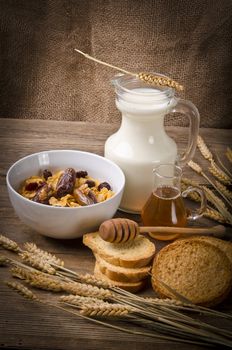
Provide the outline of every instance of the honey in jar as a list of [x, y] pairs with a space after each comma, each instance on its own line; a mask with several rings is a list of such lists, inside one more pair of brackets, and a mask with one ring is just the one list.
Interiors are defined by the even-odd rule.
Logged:
[[[142, 209], [141, 215], [142, 221], [144, 226], [167, 226], [186, 227], [189, 219], [196, 220], [202, 215], [206, 207], [206, 199], [203, 190], [195, 187], [190, 187], [181, 194], [181, 179], [182, 171], [180, 167], [170, 164], [164, 164], [158, 166], [154, 171], [154, 188], [148, 199]], [[197, 210], [189, 210], [185, 205], [183, 198], [191, 191], [195, 191], [201, 196], [201, 207]], [[156, 235], [152, 232], [152, 236], [161, 240], [171, 240], [177, 238], [179, 234], [167, 235]]]
[[158, 187], [150, 196], [142, 210], [142, 220], [144, 225], [149, 226], [176, 226], [181, 227], [186, 226], [187, 222], [187, 214], [184, 203], [179, 190], [174, 187], [168, 186], [164, 186], [162, 187]]

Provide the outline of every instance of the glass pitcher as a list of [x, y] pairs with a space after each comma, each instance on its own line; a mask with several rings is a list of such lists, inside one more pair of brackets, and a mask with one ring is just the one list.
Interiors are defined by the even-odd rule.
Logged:
[[[135, 76], [119, 74], [112, 80], [116, 93], [116, 105], [122, 114], [122, 119], [120, 129], [107, 139], [105, 145], [105, 157], [113, 161], [120, 166], [125, 175], [126, 179], [124, 194], [121, 202], [120, 209], [132, 213], [140, 213], [145, 202], [152, 190], [153, 185], [152, 176], [152, 171], [158, 164], [169, 163], [183, 165], [191, 159], [195, 151], [199, 127], [200, 116], [196, 107], [191, 102], [179, 98], [175, 96], [175, 90], [169, 87], [159, 87], [148, 85]], [[177, 150], [177, 146], [173, 139], [168, 136], [164, 128], [164, 118], [167, 113], [174, 113], [177, 112], [184, 114], [189, 118], [190, 125], [188, 145], [184, 154], [179, 156]]]
[[[201, 217], [206, 209], [207, 203], [206, 197], [204, 191], [200, 188], [191, 186], [181, 193], [181, 183], [182, 169], [178, 166], [170, 164], [162, 164], [153, 169], [154, 182], [153, 189], [145, 204], [142, 209], [141, 215], [142, 221], [144, 226], [170, 226], [183, 227], [187, 226], [188, 220], [196, 220]], [[183, 200], [191, 192], [197, 192], [201, 200], [200, 208], [193, 210], [187, 208]], [[156, 236], [153, 232], [151, 237], [163, 240], [170, 240], [178, 237], [178, 234], [171, 235]]]

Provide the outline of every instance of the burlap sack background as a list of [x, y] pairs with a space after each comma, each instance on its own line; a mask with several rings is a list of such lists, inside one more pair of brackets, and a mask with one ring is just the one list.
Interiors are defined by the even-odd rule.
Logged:
[[[114, 105], [114, 92], [110, 81], [116, 72], [87, 60], [72, 50], [76, 47], [96, 57], [129, 70], [137, 71], [146, 70], [164, 73], [175, 78], [187, 87], [183, 96], [195, 103], [201, 113], [201, 126], [207, 127], [230, 128], [232, 124], [231, 116], [232, 102], [232, 64], [231, 60], [232, 44], [231, 40], [232, 26], [232, 0], [226, 0], [145, 0], [35, 0], [0, 0], [0, 48], [1, 52], [0, 91], [0, 113], [2, 117], [89, 121], [107, 123], [120, 122], [120, 114]], [[183, 118], [169, 118], [169, 123], [184, 124]]]

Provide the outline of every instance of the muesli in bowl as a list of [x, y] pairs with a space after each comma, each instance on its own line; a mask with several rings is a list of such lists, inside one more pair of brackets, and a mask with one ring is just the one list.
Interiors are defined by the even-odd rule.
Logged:
[[[66, 239], [81, 237], [84, 233], [96, 231], [102, 222], [113, 217], [119, 207], [123, 192], [125, 183], [125, 177], [121, 169], [113, 162], [96, 154], [87, 152], [71, 150], [54, 150], [36, 153], [25, 157], [19, 160], [11, 166], [7, 173], [7, 187], [11, 203], [16, 213], [23, 223], [35, 231], [47, 236], [55, 238]], [[61, 181], [65, 173], [67, 177], [75, 178], [75, 183], [71, 191], [67, 183]], [[88, 175], [78, 177], [78, 171], [85, 171]], [[106, 187], [101, 184], [106, 183], [109, 185], [110, 189]], [[44, 170], [52, 173], [45, 175]], [[66, 184], [70, 193], [66, 193]], [[76, 191], [76, 199], [74, 196], [72, 191]], [[62, 186], [57, 186], [60, 180]], [[96, 182], [92, 188], [93, 182]]]
[[34, 175], [24, 180], [18, 192], [24, 197], [35, 202], [48, 205], [62, 207], [77, 207], [90, 205], [102, 202], [110, 198], [114, 195], [111, 186], [108, 182], [103, 181], [90, 177], [86, 170], [76, 170], [72, 168], [67, 168], [64, 170], [58, 171], [54, 173], [47, 169], [43, 170], [40, 175]]

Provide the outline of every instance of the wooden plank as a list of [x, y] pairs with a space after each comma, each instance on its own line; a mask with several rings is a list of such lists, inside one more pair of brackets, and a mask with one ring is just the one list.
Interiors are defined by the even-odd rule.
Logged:
[[[15, 215], [8, 198], [5, 180], [6, 172], [10, 165], [18, 159], [28, 154], [44, 150], [55, 149], [77, 149], [103, 154], [104, 143], [108, 136], [117, 130], [118, 125], [97, 124], [77, 122], [6, 119], [0, 119], [0, 137], [1, 143], [0, 166], [0, 216], [1, 232], [21, 244], [30, 241], [36, 243], [39, 247], [55, 254], [65, 261], [66, 266], [78, 272], [92, 272], [95, 260], [90, 250], [82, 244], [82, 239], [60, 241], [42, 236], [25, 226]], [[182, 345], [171, 343], [160, 344], [156, 341], [147, 337], [133, 336], [114, 330], [109, 329], [88, 322], [75, 316], [69, 315], [61, 311], [28, 301], [7, 288], [4, 284], [0, 282], [0, 348], [5, 349], [13, 348], [22, 349], [64, 349], [68, 350], [77, 349], [124, 349], [149, 350], [154, 348], [167, 350], [172, 349], [187, 349], [186, 345]], [[224, 130], [201, 129], [201, 134], [205, 139], [213, 152], [220, 154], [225, 162], [224, 153], [227, 145], [232, 145], [231, 130]], [[187, 140], [187, 128], [168, 127], [168, 133], [175, 138], [182, 151], [185, 147]], [[198, 151], [194, 157], [207, 172], [208, 162], [202, 158]], [[203, 181], [186, 166], [185, 172], [186, 176]], [[9, 270], [1, 267], [1, 281], [9, 278]], [[116, 216], [124, 216], [140, 221], [139, 216], [130, 216], [119, 211]], [[154, 296], [153, 289], [149, 288], [142, 294]], [[156, 245], [158, 251], [165, 243], [160, 242]], [[188, 345], [188, 349], [200, 349], [201, 347]], [[227, 323], [223, 321], [223, 327], [230, 327]], [[55, 297], [51, 294], [48, 294], [51, 301]], [[40, 295], [45, 295], [44, 292], [35, 291]], [[204, 223], [214, 223], [204, 219]], [[227, 305], [232, 302], [230, 298]]]

